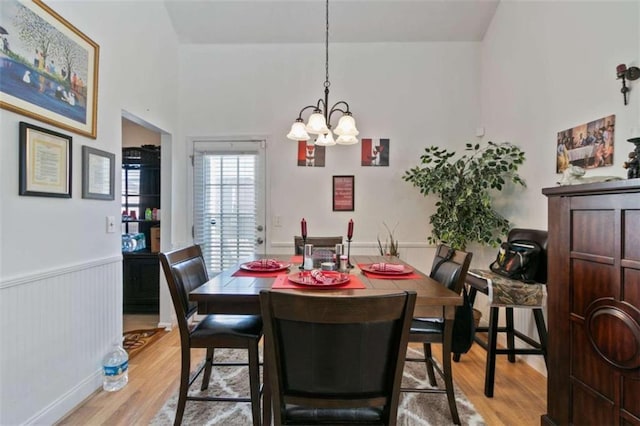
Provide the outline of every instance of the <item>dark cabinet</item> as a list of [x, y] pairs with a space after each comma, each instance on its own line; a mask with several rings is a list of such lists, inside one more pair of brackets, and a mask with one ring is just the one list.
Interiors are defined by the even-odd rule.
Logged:
[[[123, 216], [123, 233], [130, 233], [138, 232], [144, 234], [146, 249], [123, 254], [123, 310], [125, 314], [144, 313], [159, 313], [159, 259], [157, 253], [152, 253], [151, 249], [158, 246], [157, 241], [152, 241], [152, 228], [160, 225], [159, 220], [145, 220], [145, 210], [150, 209], [160, 209], [160, 146], [145, 145], [141, 147], [123, 148], [122, 175], [122, 210], [128, 214]], [[135, 220], [131, 218], [135, 213]]]
[[126, 314], [145, 313], [159, 313], [159, 259], [157, 254], [134, 252], [132, 253], [123, 253], [123, 311]]
[[542, 425], [640, 425], [640, 178], [625, 181], [547, 188], [542, 191], [548, 198], [548, 383], [547, 412], [542, 418]]

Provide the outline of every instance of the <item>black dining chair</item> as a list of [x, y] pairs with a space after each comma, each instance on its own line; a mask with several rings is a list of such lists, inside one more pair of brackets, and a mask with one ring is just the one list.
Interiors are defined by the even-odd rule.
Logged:
[[[428, 379], [432, 388], [402, 388], [401, 392], [440, 393], [445, 393], [447, 397], [452, 419], [455, 424], [461, 424], [456, 405], [451, 364], [452, 358], [451, 339], [444, 339], [447, 333], [453, 334], [453, 320], [445, 321], [441, 318], [414, 318], [411, 325], [409, 336], [409, 342], [423, 343], [423, 349], [424, 357], [407, 357], [406, 362], [424, 362], [426, 367]], [[472, 253], [455, 250], [441, 243], [437, 248], [432, 265], [430, 277], [436, 280], [449, 289], [460, 295], [462, 290], [472, 257]], [[431, 343], [442, 343], [442, 368], [437, 364], [432, 355]], [[444, 388], [438, 386], [435, 375], [436, 371], [444, 383]]]
[[[241, 315], [211, 314], [194, 324], [189, 323], [197, 310], [197, 303], [189, 301], [189, 292], [205, 283], [209, 278], [200, 246], [195, 245], [160, 254], [160, 260], [167, 280], [179, 327], [181, 344], [181, 370], [179, 396], [174, 423], [176, 425], [181, 424], [187, 400], [194, 401], [222, 401], [251, 402], [253, 422], [254, 426], [260, 426], [260, 388], [258, 344], [262, 336], [263, 324], [260, 315]], [[213, 397], [193, 396], [189, 395], [189, 388], [204, 369], [201, 391], [208, 388], [213, 366], [245, 366], [249, 365], [250, 397], [217, 396]], [[214, 363], [214, 352], [215, 348], [239, 348], [248, 350], [248, 363], [242, 362]], [[190, 368], [191, 348], [206, 348], [205, 363], [191, 376]]]
[[261, 290], [260, 296], [265, 332], [265, 359], [272, 396], [275, 425], [395, 425], [409, 329], [416, 298], [416, 292], [379, 292], [375, 294], [349, 295], [328, 294], [322, 291], [302, 292]]
[[312, 244], [315, 248], [326, 249], [334, 251], [336, 244], [343, 244], [343, 236], [317, 237], [308, 237], [304, 241], [301, 236], [294, 236], [294, 253], [297, 255], [302, 255], [304, 251], [304, 244]]

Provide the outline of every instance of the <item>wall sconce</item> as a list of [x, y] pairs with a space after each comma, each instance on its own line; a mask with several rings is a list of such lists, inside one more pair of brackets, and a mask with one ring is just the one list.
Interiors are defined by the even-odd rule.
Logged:
[[621, 64], [616, 67], [617, 79], [622, 79], [622, 87], [621, 92], [623, 95], [624, 101], [624, 105], [627, 105], [627, 94], [630, 90], [626, 85], [626, 80], [632, 81], [637, 80], [640, 76], [640, 68], [634, 66], [627, 68], [626, 64]]

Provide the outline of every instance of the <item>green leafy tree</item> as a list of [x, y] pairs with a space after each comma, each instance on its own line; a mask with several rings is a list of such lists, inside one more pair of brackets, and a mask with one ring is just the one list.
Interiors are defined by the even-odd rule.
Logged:
[[516, 146], [507, 142], [500, 144], [489, 142], [485, 146], [466, 144], [465, 154], [456, 159], [456, 153], [436, 146], [428, 147], [420, 158], [421, 164], [404, 172], [403, 179], [419, 189], [424, 196], [434, 194], [440, 197], [436, 204], [437, 210], [430, 218], [432, 232], [428, 239], [430, 243], [443, 242], [463, 251], [468, 243], [475, 242], [496, 247], [500, 242], [500, 235], [506, 235], [510, 227], [509, 221], [493, 209], [491, 191], [501, 191], [509, 181], [526, 188], [524, 180], [517, 174], [518, 167], [523, 164], [526, 155]]

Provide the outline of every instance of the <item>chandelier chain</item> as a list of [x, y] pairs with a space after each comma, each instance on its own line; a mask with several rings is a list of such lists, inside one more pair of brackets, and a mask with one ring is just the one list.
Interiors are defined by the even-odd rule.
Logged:
[[330, 86], [329, 77], [329, 53], [328, 55], [329, 46], [328, 41], [329, 43], [329, 0], [326, 0], [326, 21], [325, 54], [325, 70], [326, 74], [324, 86], [328, 88]]

